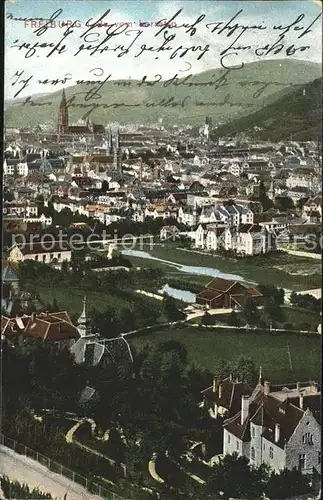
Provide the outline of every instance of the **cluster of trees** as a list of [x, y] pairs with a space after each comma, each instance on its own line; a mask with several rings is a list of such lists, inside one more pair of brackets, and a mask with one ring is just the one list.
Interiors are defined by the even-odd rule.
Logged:
[[[67, 444], [65, 438], [66, 424], [55, 424], [55, 420], [47, 418], [40, 422], [32, 417], [32, 412], [39, 413], [44, 408], [55, 410], [62, 415], [71, 412], [93, 418], [102, 432], [108, 428], [123, 429], [129, 446], [124, 446], [117, 431], [111, 431], [111, 438], [102, 452], [118, 461], [126, 462], [130, 475], [138, 481], [145, 481], [147, 462], [154, 453], [165, 455], [166, 450], [172, 459], [178, 460], [190, 441], [199, 441], [206, 444], [207, 457], [221, 453], [223, 440], [222, 419], [211, 420], [205, 410], [198, 407], [201, 390], [210, 385], [213, 374], [189, 364], [186, 348], [178, 341], [164, 341], [155, 346], [148, 345], [138, 353], [133, 348], [134, 364], [134, 376], [119, 377], [105, 366], [91, 367], [76, 365], [67, 350], [60, 351], [43, 343], [32, 343], [28, 350], [3, 345], [3, 433], [8, 436], [87, 477], [99, 476], [115, 480], [117, 474], [104, 459], [81, 450], [75, 444]], [[263, 465], [257, 468], [251, 467], [244, 458], [225, 456], [221, 462], [213, 468], [205, 487], [198, 485], [193, 494], [190, 484], [180, 493], [173, 490], [170, 498], [210, 499], [222, 492], [222, 498], [260, 498], [264, 492], [272, 498], [289, 498], [293, 493], [301, 494], [309, 491], [308, 482], [296, 471], [285, 471], [280, 474], [272, 473]], [[220, 361], [217, 368], [217, 375], [222, 377], [232, 373], [234, 377], [254, 383], [256, 376], [256, 371], [251, 359], [240, 357], [233, 366]], [[98, 397], [82, 405], [78, 401], [80, 393], [85, 384], [97, 388]]]
[[[67, 412], [74, 412], [93, 418], [103, 430], [112, 426], [116, 428], [122, 427], [136, 441], [138, 434], [142, 436], [140, 447], [135, 446], [129, 450], [133, 464], [142, 469], [143, 459], [148, 460], [153, 452], [163, 452], [170, 449], [177, 457], [185, 447], [190, 438], [208, 440], [213, 447], [216, 441], [218, 450], [222, 445], [222, 429], [219, 423], [210, 425], [209, 419], [198, 407], [200, 392], [209, 383], [211, 374], [188, 364], [186, 348], [179, 343], [170, 341], [159, 344], [153, 348], [148, 346], [137, 354], [133, 349], [135, 378], [129, 375], [120, 378], [106, 366], [90, 367], [75, 364], [68, 350], [60, 350], [47, 344], [34, 342], [22, 350], [5, 345], [3, 352], [3, 394], [4, 398], [3, 413], [3, 430], [4, 434], [48, 456], [74, 470], [84, 474], [84, 467], [88, 467], [91, 472], [104, 477], [111, 477], [111, 472], [106, 463], [99, 460], [89, 463], [89, 458], [71, 445], [67, 445], [64, 438], [64, 432], [49, 421], [40, 422], [31, 417], [32, 410], [39, 414], [45, 408], [57, 411], [63, 415]], [[82, 405], [78, 402], [81, 391], [87, 385], [98, 388], [99, 398]], [[119, 448], [118, 460], [124, 459], [124, 449]], [[117, 447], [110, 443], [112, 449]]]
[[293, 306], [302, 308], [306, 309], [310, 311], [320, 312], [322, 307], [322, 303], [321, 299], [317, 299], [311, 295], [309, 294], [297, 294], [296, 292], [292, 292], [290, 297], [290, 301]]
[[234, 498], [245, 499], [261, 499], [265, 496], [270, 498], [281, 499], [285, 499], [290, 498], [296, 495], [303, 495], [311, 492], [309, 479], [297, 470], [285, 470], [280, 473], [272, 472], [268, 466], [264, 464], [257, 467], [251, 466], [246, 458], [234, 454], [224, 456], [214, 468], [207, 485], [208, 491], [220, 495], [224, 499]]
[[250, 201], [256, 202], [260, 202], [263, 208], [264, 212], [268, 210], [273, 207], [274, 204], [272, 200], [268, 197], [267, 193], [267, 189], [264, 184], [263, 180], [261, 180], [259, 184], [259, 191], [258, 196], [253, 196]]
[[232, 374], [233, 379], [249, 383], [252, 387], [257, 381], [258, 374], [257, 369], [252, 359], [248, 357], [241, 355], [235, 361], [229, 362], [220, 358], [215, 366], [215, 375], [218, 379], [222, 379]]

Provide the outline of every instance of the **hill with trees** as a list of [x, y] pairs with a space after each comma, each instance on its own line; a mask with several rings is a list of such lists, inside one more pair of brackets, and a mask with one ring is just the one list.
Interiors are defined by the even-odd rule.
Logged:
[[219, 128], [216, 134], [222, 136], [232, 136], [242, 132], [256, 138], [275, 141], [285, 139], [302, 140], [317, 140], [322, 135], [321, 106], [322, 84], [322, 78], [319, 78], [299, 88], [292, 88], [286, 93], [287, 88], [283, 92], [283, 96], [280, 92], [275, 100], [264, 108], [246, 116], [230, 122]]

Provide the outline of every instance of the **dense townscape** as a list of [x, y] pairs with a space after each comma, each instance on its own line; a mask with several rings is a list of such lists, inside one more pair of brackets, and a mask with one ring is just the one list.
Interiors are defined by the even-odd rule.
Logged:
[[131, 1], [109, 2], [76, 0], [19, 2], [9, 0], [5, 9], [5, 54], [2, 195], [2, 263], [0, 389], [0, 500], [317, 500], [321, 499], [322, 195], [322, 93], [321, 36], [319, 2], [199, 2]]
[[[297, 498], [317, 494], [321, 478], [320, 361], [321, 310], [320, 269], [322, 206], [321, 149], [317, 138], [296, 141], [292, 137], [273, 142], [243, 133], [223, 135], [207, 115], [199, 126], [154, 124], [140, 125], [97, 124], [88, 119], [71, 125], [64, 89], [58, 112], [57, 131], [41, 123], [35, 128], [6, 128], [3, 167], [3, 243], [1, 340], [3, 352], [3, 403], [2, 444], [27, 457], [36, 458], [51, 471], [65, 475], [91, 492], [94, 498], [133, 499]], [[48, 489], [11, 481], [4, 473], [1, 482], [4, 498], [56, 498]]]

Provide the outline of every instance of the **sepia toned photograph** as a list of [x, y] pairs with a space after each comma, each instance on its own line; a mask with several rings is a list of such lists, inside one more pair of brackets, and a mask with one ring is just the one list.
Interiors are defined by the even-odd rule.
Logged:
[[0, 412], [0, 500], [317, 500], [321, 499], [322, 219], [322, 2], [285, 0], [119, 0], [5, 0], [3, 12], [4, 42], [3, 114], [1, 343]]

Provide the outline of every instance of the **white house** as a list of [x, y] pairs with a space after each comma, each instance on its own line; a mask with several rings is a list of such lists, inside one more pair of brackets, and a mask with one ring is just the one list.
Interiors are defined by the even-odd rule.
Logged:
[[71, 249], [65, 241], [56, 241], [48, 240], [50, 241], [38, 242], [34, 242], [18, 245], [20, 244], [15, 244], [8, 250], [8, 260], [14, 262], [19, 262], [27, 260], [32, 260], [45, 263], [49, 263], [55, 260], [59, 263], [66, 261], [71, 262]]
[[286, 180], [286, 184], [287, 188], [303, 187], [306, 188], [312, 189], [314, 180], [315, 174], [312, 169], [296, 169], [298, 170], [292, 172]]
[[266, 243], [267, 231], [260, 226], [252, 224], [247, 224], [239, 226], [236, 235], [236, 246], [235, 250], [239, 253], [245, 255], [257, 255], [266, 252]]
[[4, 159], [3, 166], [3, 171], [4, 175], [6, 175], [10, 176], [16, 174], [20, 176], [26, 177], [28, 174], [28, 166], [27, 162], [23, 162], [19, 160], [15, 159]]
[[236, 163], [230, 163], [230, 165], [228, 167], [228, 172], [237, 177], [239, 177], [243, 172], [243, 167], [241, 164], [234, 162]]
[[28, 201], [27, 202], [20, 200], [14, 200], [10, 202], [5, 202], [3, 206], [3, 213], [6, 215], [16, 215], [26, 217], [38, 217], [38, 206], [36, 203]]

